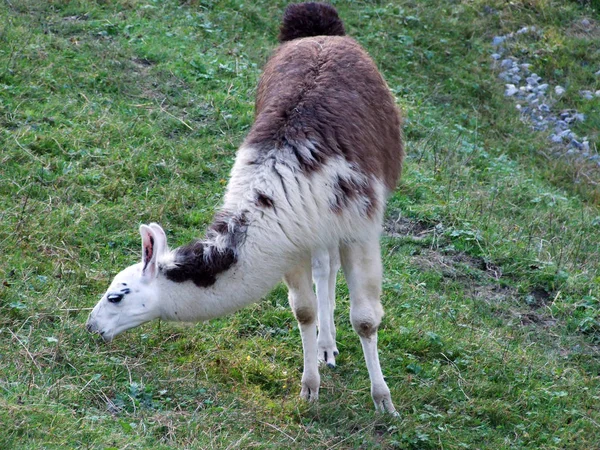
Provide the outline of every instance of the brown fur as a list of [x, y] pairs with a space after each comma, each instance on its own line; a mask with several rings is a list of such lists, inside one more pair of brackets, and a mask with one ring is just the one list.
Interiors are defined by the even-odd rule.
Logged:
[[314, 309], [309, 307], [301, 307], [292, 309], [297, 320], [301, 324], [309, 324], [313, 323], [316, 319], [316, 317]]
[[279, 35], [279, 41], [283, 42], [295, 39], [306, 37], [322, 35], [345, 35], [344, 27], [334, 7], [323, 3], [309, 2], [298, 4], [289, 4], [285, 11]]
[[[368, 54], [352, 38], [335, 36], [321, 36], [294, 40], [281, 44], [267, 64], [259, 84], [256, 102], [256, 120], [246, 140], [246, 144], [260, 150], [256, 164], [272, 149], [291, 149], [300, 167], [307, 175], [318, 170], [325, 161], [334, 156], [341, 156], [354, 165], [364, 174], [373, 175], [384, 183], [388, 191], [394, 190], [401, 171], [403, 155], [400, 114], [385, 82]], [[307, 152], [306, 141], [314, 142], [315, 148]]]

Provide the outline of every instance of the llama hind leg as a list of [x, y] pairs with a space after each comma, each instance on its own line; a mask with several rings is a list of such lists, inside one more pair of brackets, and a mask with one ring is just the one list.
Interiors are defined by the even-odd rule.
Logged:
[[284, 280], [289, 290], [289, 299], [290, 305], [299, 325], [302, 340], [304, 359], [304, 366], [300, 396], [305, 400], [314, 401], [318, 399], [320, 381], [320, 377], [318, 369], [317, 348], [317, 301], [314, 293], [312, 289], [310, 260], [307, 258], [306, 262], [300, 265], [294, 270], [285, 275]]
[[343, 246], [340, 251], [342, 264], [349, 289], [351, 306], [350, 317], [354, 329], [359, 335], [371, 383], [371, 394], [377, 411], [397, 414], [392, 401], [389, 389], [384, 379], [379, 360], [377, 345], [377, 331], [383, 315], [383, 309], [380, 301], [382, 270], [379, 242], [375, 237], [368, 242], [354, 242]]
[[335, 358], [338, 354], [338, 350], [336, 344], [336, 332], [334, 320], [335, 296], [335, 290], [336, 278], [340, 265], [338, 247], [328, 249], [320, 249], [313, 252], [312, 257], [312, 275], [315, 286], [318, 306], [318, 337], [317, 341], [318, 349], [318, 360], [322, 361], [332, 368], [335, 367]]

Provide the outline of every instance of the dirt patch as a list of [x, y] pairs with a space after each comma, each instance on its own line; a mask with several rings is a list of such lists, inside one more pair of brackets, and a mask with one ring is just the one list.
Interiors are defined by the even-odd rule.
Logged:
[[135, 65], [143, 67], [147, 67], [151, 66], [155, 64], [154, 62], [146, 58], [132, 58], [132, 60], [131, 60]]
[[459, 278], [463, 277], [480, 279], [489, 278], [496, 280], [500, 279], [502, 275], [502, 268], [479, 257], [474, 257], [461, 252], [457, 253], [443, 253], [436, 250], [428, 249], [424, 249], [419, 254], [414, 256], [413, 263], [424, 270], [436, 270], [440, 271], [444, 277], [455, 278]]
[[89, 17], [87, 13], [84, 14], [68, 16], [63, 18], [63, 21], [68, 22], [77, 22], [86, 21], [90, 18]]
[[[546, 313], [540, 307], [530, 303], [527, 299], [534, 296], [544, 296], [536, 290], [524, 297], [520, 294], [516, 288], [494, 284], [486, 284], [474, 282], [467, 291], [467, 295], [476, 301], [484, 302], [490, 305], [494, 305], [498, 306], [497, 315], [505, 320], [524, 326], [536, 326], [544, 328], [549, 328], [558, 325], [558, 319]], [[502, 305], [512, 305], [508, 308], [504, 307], [499, 307]], [[546, 299], [551, 298], [545, 290], [547, 296]]]
[[518, 300], [518, 294], [515, 288], [493, 284], [473, 284], [469, 290], [467, 291], [469, 296], [475, 300], [479, 300], [491, 304], [500, 304], [509, 302], [514, 303]]
[[539, 326], [546, 328], [555, 326], [557, 324], [558, 320], [555, 318], [534, 312], [530, 312], [520, 313], [514, 313], [519, 317], [521, 325], [526, 326], [534, 325]]
[[567, 35], [579, 38], [588, 39], [596, 38], [600, 37], [600, 26], [599, 22], [591, 18], [585, 18], [575, 22], [569, 27], [567, 31]]
[[396, 217], [389, 217], [384, 222], [384, 231], [387, 236], [394, 237], [405, 237], [409, 236], [416, 239], [422, 239], [428, 235], [435, 232], [435, 226], [419, 221], [410, 219], [400, 216]]
[[547, 305], [550, 301], [551, 297], [550, 293], [545, 290], [545, 289], [541, 287], [537, 287], [532, 290], [525, 298], [526, 303], [532, 308], [537, 309]]

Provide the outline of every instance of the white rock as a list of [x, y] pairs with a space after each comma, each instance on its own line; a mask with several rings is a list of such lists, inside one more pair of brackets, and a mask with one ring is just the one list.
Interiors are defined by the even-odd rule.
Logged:
[[557, 85], [554, 90], [557, 95], [562, 95], [565, 91], [565, 89], [559, 85]]
[[506, 89], [505, 92], [505, 96], [513, 96], [519, 92], [519, 91], [514, 84], [507, 84], [505, 85]]
[[496, 36], [493, 38], [492, 45], [494, 46], [498, 46], [502, 44], [505, 41], [506, 37], [504, 36]]

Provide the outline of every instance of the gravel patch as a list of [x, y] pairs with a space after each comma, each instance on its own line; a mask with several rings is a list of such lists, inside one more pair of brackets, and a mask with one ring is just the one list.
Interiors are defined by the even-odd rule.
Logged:
[[[541, 131], [551, 130], [549, 138], [555, 148], [558, 147], [560, 153], [569, 155], [578, 159], [584, 159], [600, 166], [600, 155], [596, 152], [590, 150], [590, 143], [587, 136], [578, 136], [571, 128], [574, 123], [586, 121], [585, 115], [575, 110], [558, 110], [554, 107], [556, 100], [566, 94], [566, 89], [559, 85], [551, 86], [542, 79], [538, 74], [531, 72], [531, 64], [512, 55], [506, 45], [524, 35], [535, 35], [539, 36], [543, 33], [538, 27], [524, 27], [517, 31], [501, 36], [495, 36], [492, 40], [493, 52], [491, 56], [495, 68], [498, 72], [498, 77], [504, 84], [505, 89], [504, 95], [514, 100], [517, 109], [523, 119], [529, 122], [534, 130]], [[600, 91], [582, 90], [577, 93], [585, 99], [590, 100], [600, 96]], [[600, 75], [600, 70], [595, 74]]]

